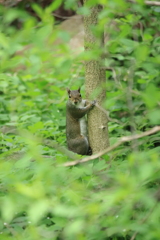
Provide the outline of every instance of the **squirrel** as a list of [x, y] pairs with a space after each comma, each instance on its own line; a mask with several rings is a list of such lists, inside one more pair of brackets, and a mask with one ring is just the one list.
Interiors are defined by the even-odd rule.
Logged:
[[87, 133], [87, 125], [85, 117], [85, 114], [95, 106], [96, 102], [95, 100], [91, 102], [88, 101], [83, 99], [80, 92], [80, 88], [77, 90], [71, 90], [67, 88], [68, 96], [69, 98], [66, 105], [66, 136], [68, 149], [78, 154], [83, 155], [91, 155], [90, 152], [91, 148], [90, 150], [89, 143]]

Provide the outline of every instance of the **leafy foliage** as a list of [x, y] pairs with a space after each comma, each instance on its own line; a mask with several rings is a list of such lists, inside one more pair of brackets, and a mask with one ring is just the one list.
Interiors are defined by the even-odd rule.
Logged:
[[[68, 44], [70, 36], [58, 27], [51, 13], [58, 7], [61, 1], [57, 1], [44, 9], [37, 5], [33, 4], [33, 8], [40, 20], [38, 20], [21, 9], [15, 8], [8, 9], [0, 6], [1, 19], [0, 24], [0, 57], [1, 61], [0, 76], [0, 124], [1, 128], [0, 143], [1, 160], [0, 165], [0, 234], [4, 240], [14, 239], [24, 239], [28, 240], [39, 239], [103, 239], [121, 240], [132, 239], [158, 240], [160, 235], [159, 224], [160, 205], [157, 203], [160, 199], [160, 183], [159, 179], [160, 161], [160, 133], [155, 134], [130, 143], [126, 143], [108, 154], [103, 156], [101, 161], [96, 160], [69, 168], [61, 166], [63, 163], [71, 159], [57, 149], [44, 143], [44, 139], [55, 141], [62, 146], [66, 146], [65, 133], [65, 115], [66, 87], [70, 86], [74, 89], [84, 84], [84, 71], [82, 65], [82, 60], [90, 59], [94, 55], [95, 59], [103, 52], [106, 56], [105, 61], [106, 73], [107, 101], [103, 104], [110, 114], [110, 118], [119, 120], [109, 122], [110, 144], [116, 143], [119, 137], [143, 132], [160, 123], [160, 116], [159, 65], [160, 61], [159, 52], [159, 8], [144, 5], [140, 0], [136, 4], [113, 0], [113, 1], [99, 1], [105, 6], [99, 16], [99, 23], [93, 30], [97, 37], [100, 36], [104, 25], [106, 34], [105, 49], [95, 49], [94, 53], [88, 54], [82, 53], [78, 55], [72, 54]], [[88, 14], [90, 5], [95, 5], [98, 1], [89, 1], [87, 5], [77, 10], [82, 14]], [[66, 8], [76, 7], [76, 1], [67, 1]], [[21, 22], [21, 28], [14, 27], [17, 20]]]

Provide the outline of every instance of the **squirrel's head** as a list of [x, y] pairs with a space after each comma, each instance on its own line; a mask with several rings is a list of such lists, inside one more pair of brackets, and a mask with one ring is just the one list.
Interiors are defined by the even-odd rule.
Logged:
[[67, 89], [69, 100], [73, 105], [78, 105], [78, 102], [79, 104], [82, 100], [81, 93], [80, 92], [80, 88], [77, 90], [71, 90], [67, 88]]

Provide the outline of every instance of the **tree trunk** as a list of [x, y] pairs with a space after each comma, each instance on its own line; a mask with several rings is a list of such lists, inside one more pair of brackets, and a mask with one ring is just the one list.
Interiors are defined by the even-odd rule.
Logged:
[[[103, 150], [109, 146], [108, 126], [108, 122], [107, 115], [101, 110], [97, 107], [94, 107], [94, 109], [88, 113], [88, 128], [89, 140], [91, 148], [92, 148], [93, 154]], [[102, 104], [106, 99], [106, 91], [105, 87], [106, 83], [105, 70], [103, 69], [101, 64], [103, 60], [102, 57], [98, 57], [100, 58], [96, 60], [90, 60], [85, 62], [85, 73], [86, 83], [85, 81], [86, 95], [87, 99], [90, 99], [91, 94], [93, 94], [98, 88], [99, 92], [96, 96], [97, 103], [101, 106]], [[96, 26], [98, 21], [98, 14], [101, 9], [101, 7], [97, 5], [90, 9], [91, 11], [90, 15], [84, 17], [85, 42], [85, 51], [92, 51], [97, 46], [99, 39], [97, 39], [94, 35], [91, 30], [91, 26]], [[103, 48], [104, 42], [104, 32], [100, 44]], [[83, 1], [87, 3], [88, 0]]]

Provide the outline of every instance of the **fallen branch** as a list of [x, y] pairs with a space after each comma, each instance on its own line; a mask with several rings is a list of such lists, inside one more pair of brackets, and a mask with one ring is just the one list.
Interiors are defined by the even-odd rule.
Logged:
[[64, 163], [62, 166], [69, 167], [67, 166], [72, 166], [86, 162], [87, 162], [100, 157], [109, 152], [115, 149], [123, 143], [126, 142], [131, 141], [147, 136], [155, 133], [159, 131], [160, 131], [160, 126], [157, 126], [147, 131], [140, 134], [136, 134], [131, 136], [127, 136], [121, 137], [119, 141], [111, 146], [102, 151], [99, 152], [91, 156], [83, 158], [83, 159], [73, 161]]
[[160, 6], [160, 2], [158, 1], [145, 1], [146, 6], [147, 5], [149, 5], [154, 6], [152, 5], [156, 6]]
[[[144, 1], [144, 4], [151, 6], [160, 6], [160, 1]], [[128, 0], [128, 2], [135, 3], [137, 2], [133, 0]]]

